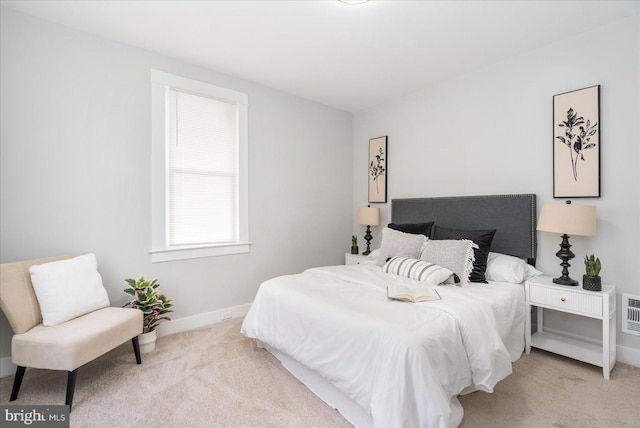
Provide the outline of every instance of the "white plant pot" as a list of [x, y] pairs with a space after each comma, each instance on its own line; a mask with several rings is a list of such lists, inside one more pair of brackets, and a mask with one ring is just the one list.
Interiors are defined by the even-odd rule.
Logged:
[[154, 350], [155, 348], [157, 336], [155, 330], [147, 333], [143, 333], [138, 336], [140, 351], [142, 353], [148, 353]]

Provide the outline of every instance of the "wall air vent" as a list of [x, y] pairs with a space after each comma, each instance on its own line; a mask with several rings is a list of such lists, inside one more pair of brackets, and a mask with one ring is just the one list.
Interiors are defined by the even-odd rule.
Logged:
[[622, 293], [623, 316], [622, 323], [622, 332], [640, 336], [640, 296]]

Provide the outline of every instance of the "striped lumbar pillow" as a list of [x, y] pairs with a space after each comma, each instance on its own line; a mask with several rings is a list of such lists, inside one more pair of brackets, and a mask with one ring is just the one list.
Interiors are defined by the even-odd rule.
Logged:
[[390, 259], [382, 266], [382, 271], [400, 276], [406, 277], [434, 285], [440, 284], [444, 282], [453, 275], [453, 271], [427, 261], [420, 260], [404, 257], [397, 256]]

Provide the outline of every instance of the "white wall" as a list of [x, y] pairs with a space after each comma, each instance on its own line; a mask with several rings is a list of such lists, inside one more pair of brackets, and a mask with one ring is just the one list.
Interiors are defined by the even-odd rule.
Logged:
[[[638, 145], [640, 106], [639, 76], [640, 68], [639, 20], [637, 16], [605, 27], [592, 30], [462, 76], [359, 113], [354, 116], [354, 200], [353, 209], [367, 202], [367, 151], [369, 138], [388, 135], [388, 174], [389, 198], [518, 193], [536, 193], [539, 204], [553, 201], [552, 180], [552, 95], [601, 84], [601, 198], [582, 199], [573, 202], [597, 205], [598, 233], [596, 237], [572, 237], [573, 250], [576, 255], [570, 273], [578, 279], [584, 272], [584, 253], [596, 253], [603, 262], [603, 281], [618, 285], [618, 308], [622, 292], [640, 294], [640, 283], [638, 279], [640, 221], [638, 160], [640, 156]], [[559, 276], [561, 268], [556, 254], [561, 237], [547, 233], [539, 233], [538, 267], [548, 274]], [[596, 321], [573, 316], [552, 314], [548, 317], [550, 326], [576, 334], [598, 337], [600, 329]], [[620, 333], [620, 311], [618, 311], [618, 341], [621, 357], [640, 365], [640, 337]], [[390, 203], [381, 204], [383, 225], [390, 221]], [[382, 231], [379, 227], [374, 230], [376, 248]], [[354, 231], [363, 236], [363, 227], [354, 224]]]
[[[158, 279], [164, 292], [175, 301], [175, 319], [251, 303], [261, 281], [280, 274], [293, 273], [315, 265], [342, 263], [350, 245], [352, 190], [351, 157], [351, 115], [255, 84], [62, 27], [2, 8], [1, 19], [1, 145], [0, 256], [2, 263], [73, 252], [95, 252], [112, 305], [125, 302], [123, 279], [140, 275]], [[249, 179], [250, 239], [253, 243], [249, 254], [152, 264], [148, 252], [151, 246], [150, 205], [151, 192], [150, 77], [151, 67], [244, 92], [249, 95]], [[0, 358], [9, 355], [11, 333], [4, 315], [0, 320]]]

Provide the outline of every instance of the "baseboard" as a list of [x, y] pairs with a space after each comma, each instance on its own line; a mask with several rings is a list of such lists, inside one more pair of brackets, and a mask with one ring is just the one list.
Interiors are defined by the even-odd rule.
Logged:
[[640, 350], [628, 347], [618, 345], [616, 348], [617, 349], [616, 358], [617, 356], [617, 361], [626, 364], [640, 368]]
[[250, 308], [251, 303], [232, 307], [195, 315], [177, 319], [173, 319], [169, 322], [163, 322], [157, 327], [156, 332], [159, 337], [207, 326], [231, 319], [238, 318], [245, 316]]
[[[239, 318], [245, 316], [250, 308], [251, 303], [232, 307], [177, 319], [160, 324], [156, 330], [158, 336], [164, 336], [203, 327], [225, 321], [230, 319]], [[0, 378], [15, 374], [16, 366], [12, 363], [10, 355], [9, 357], [0, 358]]]
[[[622, 363], [634, 366], [640, 368], [640, 350], [616, 344], [616, 361]], [[600, 346], [601, 342], [593, 338], [575, 334], [551, 328], [545, 327], [545, 331], [570, 338], [593, 344]]]

